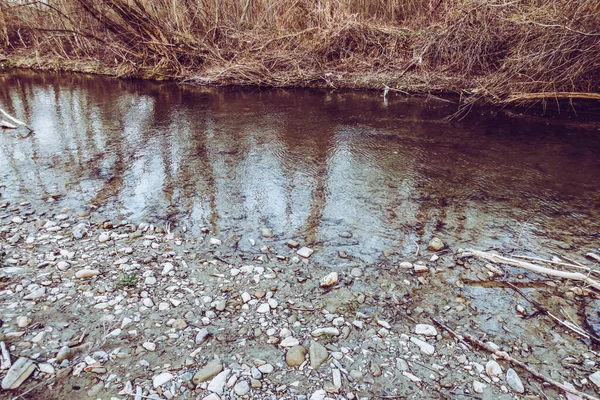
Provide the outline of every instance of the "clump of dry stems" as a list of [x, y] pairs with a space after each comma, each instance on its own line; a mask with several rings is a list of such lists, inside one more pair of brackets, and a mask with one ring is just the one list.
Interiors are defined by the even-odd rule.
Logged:
[[600, 2], [596, 0], [208, 0], [48, 0], [44, 1], [6, 0], [0, 3], [0, 56], [34, 55], [40, 60], [95, 61], [119, 76], [177, 79], [209, 84], [245, 84], [279, 86], [300, 86], [391, 87], [421, 91], [453, 90], [500, 103], [554, 97], [595, 97], [600, 90]]

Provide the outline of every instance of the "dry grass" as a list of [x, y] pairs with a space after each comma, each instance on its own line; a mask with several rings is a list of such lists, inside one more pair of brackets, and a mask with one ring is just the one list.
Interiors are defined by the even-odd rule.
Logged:
[[208, 84], [244, 84], [277, 86], [392, 87], [417, 91], [437, 90], [456, 91], [497, 102], [519, 97], [524, 100], [554, 97], [556, 93], [568, 93], [571, 98], [600, 92], [600, 1], [593, 0], [223, 0], [49, 0], [45, 2], [6, 0], [0, 3], [0, 49], [7, 55], [35, 55], [39, 60], [88, 61], [99, 62], [119, 76], [176, 79]]

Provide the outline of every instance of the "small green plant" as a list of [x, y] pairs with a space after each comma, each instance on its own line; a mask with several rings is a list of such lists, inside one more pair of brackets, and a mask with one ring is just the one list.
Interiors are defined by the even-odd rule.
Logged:
[[132, 274], [123, 273], [125, 274], [122, 274], [118, 282], [118, 286], [121, 288], [130, 287], [135, 287], [138, 281], [138, 276], [134, 273], [130, 273]]

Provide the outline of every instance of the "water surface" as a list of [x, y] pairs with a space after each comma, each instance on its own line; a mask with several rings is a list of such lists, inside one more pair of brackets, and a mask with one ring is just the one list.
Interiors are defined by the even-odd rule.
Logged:
[[[270, 90], [227, 88], [196, 88], [168, 84], [75, 75], [36, 74], [8, 71], [0, 72], [0, 107], [27, 121], [36, 133], [24, 139], [15, 131], [0, 132], [0, 199], [16, 204], [29, 200], [37, 209], [54, 215], [66, 210], [92, 210], [107, 218], [170, 223], [176, 230], [186, 226], [189, 234], [198, 235], [204, 226], [223, 238], [234, 238], [245, 246], [250, 238], [260, 239], [260, 229], [270, 227], [279, 239], [294, 238], [323, 248], [326, 255], [342, 249], [363, 259], [376, 260], [384, 251], [410, 255], [436, 234], [454, 246], [503, 247], [533, 250], [573, 246], [597, 247], [600, 233], [600, 127], [592, 120], [584, 124], [553, 118], [530, 118], [472, 114], [465, 121], [444, 122], [443, 118], [457, 110], [453, 104], [431, 98], [391, 96], [385, 102], [379, 93], [302, 90]], [[45, 202], [51, 193], [62, 194], [56, 204]]]

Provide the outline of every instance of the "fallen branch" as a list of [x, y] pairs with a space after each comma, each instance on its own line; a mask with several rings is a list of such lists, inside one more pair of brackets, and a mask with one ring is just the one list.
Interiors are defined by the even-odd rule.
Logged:
[[557, 265], [569, 267], [583, 270], [600, 275], [600, 271], [594, 270], [588, 267], [587, 267], [580, 265], [570, 263], [566, 263], [555, 261], [534, 257], [518, 255], [515, 256], [515, 258], [530, 260], [534, 261], [538, 261], [547, 263]]
[[[5, 111], [4, 110], [0, 108], [0, 112], [7, 118], [11, 121], [18, 125], [26, 127], [30, 132], [33, 132], [33, 130], [23, 122], [13, 117]], [[7, 128], [14, 129], [18, 127], [16, 126], [3, 120], [1, 121], [0, 122], [0, 126]]]
[[562, 320], [553, 314], [536, 301], [530, 298], [526, 295], [516, 286], [509, 282], [504, 282], [519, 294], [526, 300], [531, 304], [540, 312], [548, 316], [560, 325], [573, 332], [591, 341], [596, 345], [600, 344], [600, 338], [596, 337], [596, 336], [585, 331], [574, 323], [570, 321], [566, 321]]
[[581, 273], [575, 272], [560, 271], [530, 263], [509, 258], [498, 255], [476, 250], [469, 249], [465, 250], [473, 255], [473, 256], [487, 260], [494, 263], [505, 264], [527, 269], [535, 272], [567, 279], [575, 280], [584, 282], [595, 289], [600, 290], [600, 282], [598, 282]]
[[464, 339], [476, 346], [487, 351], [508, 362], [513, 365], [517, 366], [526, 371], [538, 379], [566, 392], [576, 395], [589, 400], [600, 400], [596, 397], [592, 396], [569, 387], [543, 375], [522, 362], [512, 357], [507, 353], [502, 351], [496, 350], [480, 340], [466, 333], [462, 335]]
[[600, 100], [600, 93], [592, 93], [570, 92], [542, 92], [538, 93], [526, 93], [511, 95], [506, 99], [501, 102], [509, 104], [515, 102], [526, 101], [535, 101], [547, 99], [579, 99]]

